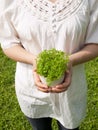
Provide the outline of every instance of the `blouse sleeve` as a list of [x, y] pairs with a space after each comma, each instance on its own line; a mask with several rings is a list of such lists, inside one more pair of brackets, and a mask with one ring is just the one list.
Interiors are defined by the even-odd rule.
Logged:
[[0, 10], [0, 41], [1, 47], [2, 49], [6, 49], [16, 45], [20, 43], [20, 41], [18, 37], [17, 32], [15, 29], [15, 28], [12, 23], [11, 20], [11, 13], [12, 15], [11, 11], [9, 14], [10, 7], [12, 7], [13, 1], [14, 0], [2, 0], [4, 1], [0, 0], [0, 3], [2, 3], [2, 7], [0, 6], [1, 7]]
[[86, 41], [85, 42], [86, 44], [91, 43], [98, 43], [98, 0], [89, 0], [90, 4], [90, 20], [87, 31]]

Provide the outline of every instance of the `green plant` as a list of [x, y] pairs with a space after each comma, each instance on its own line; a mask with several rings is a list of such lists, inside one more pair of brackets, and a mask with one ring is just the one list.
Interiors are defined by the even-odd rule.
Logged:
[[38, 55], [37, 60], [37, 73], [40, 75], [45, 77], [46, 79], [47, 85], [50, 86], [53, 81], [57, 80], [63, 75], [64, 75], [65, 72], [67, 68], [67, 66], [69, 59], [68, 55], [63, 52], [64, 51], [57, 50], [53, 48], [54, 49], [46, 50], [43, 51]]

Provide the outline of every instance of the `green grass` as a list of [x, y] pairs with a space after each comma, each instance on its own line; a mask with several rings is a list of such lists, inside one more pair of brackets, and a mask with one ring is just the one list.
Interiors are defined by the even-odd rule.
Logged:
[[[11, 59], [10, 61], [6, 56], [5, 57], [0, 48], [0, 130], [31, 130], [31, 127], [21, 111], [16, 98], [14, 86], [14, 81], [15, 65], [15, 61], [14, 63]], [[86, 71], [88, 86], [88, 102], [87, 111], [87, 115], [85, 119], [81, 125], [80, 128], [80, 130], [98, 130], [98, 58], [94, 59], [96, 60], [91, 61], [88, 63], [86, 63]], [[54, 119], [52, 123], [53, 129], [54, 130], [58, 130], [57, 127], [56, 121]]]

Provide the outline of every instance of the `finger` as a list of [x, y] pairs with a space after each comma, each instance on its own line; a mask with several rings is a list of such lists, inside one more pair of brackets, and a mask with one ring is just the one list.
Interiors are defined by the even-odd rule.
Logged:
[[72, 75], [71, 71], [67, 71], [69, 72], [66, 72], [64, 82], [65, 85], [70, 85], [72, 79]]
[[33, 70], [34, 79], [37, 81], [41, 81], [40, 80], [39, 76], [35, 70]]
[[44, 88], [44, 89], [40, 87], [37, 87], [37, 89], [43, 92], [47, 93], [51, 92], [49, 90]]
[[71, 70], [67, 70], [65, 73], [65, 79], [69, 78], [67, 77], [72, 77], [72, 71]]
[[69, 87], [71, 83], [71, 79], [69, 78], [67, 79], [65, 79], [65, 81], [63, 83], [56, 86], [54, 86], [58, 89], [65, 89]]
[[40, 87], [38, 88], [47, 89], [48, 87], [48, 86], [44, 84], [40, 81], [35, 81], [36, 86]]
[[53, 93], [59, 93], [63, 92], [67, 90], [67, 88], [60, 89], [53, 87], [51, 91]]
[[48, 88], [48, 86], [47, 85], [42, 83], [39, 76], [36, 72], [37, 71], [34, 71], [34, 75], [35, 83], [38, 87], [44, 88]]
[[63, 87], [67, 87], [66, 88], [70, 86], [71, 82], [71, 78], [69, 77], [66, 79], [65, 80], [63, 84], [62, 83]]
[[50, 87], [48, 88], [37, 87], [38, 89], [39, 90], [43, 92], [49, 93], [50, 91], [51, 93], [51, 88]]

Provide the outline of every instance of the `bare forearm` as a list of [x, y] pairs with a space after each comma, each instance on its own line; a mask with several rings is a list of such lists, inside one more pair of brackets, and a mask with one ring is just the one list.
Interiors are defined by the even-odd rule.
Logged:
[[19, 45], [15, 45], [17, 46], [14, 46], [10, 48], [3, 50], [3, 51], [5, 54], [6, 55], [10, 58], [16, 61], [22, 62], [33, 65], [33, 63], [35, 59], [35, 55], [32, 54], [28, 52], [22, 47]]
[[97, 57], [98, 55], [98, 45], [96, 44], [88, 44], [90, 45], [86, 45], [83, 49], [78, 52], [75, 53], [70, 56], [70, 61], [71, 61], [73, 66], [87, 62]]

